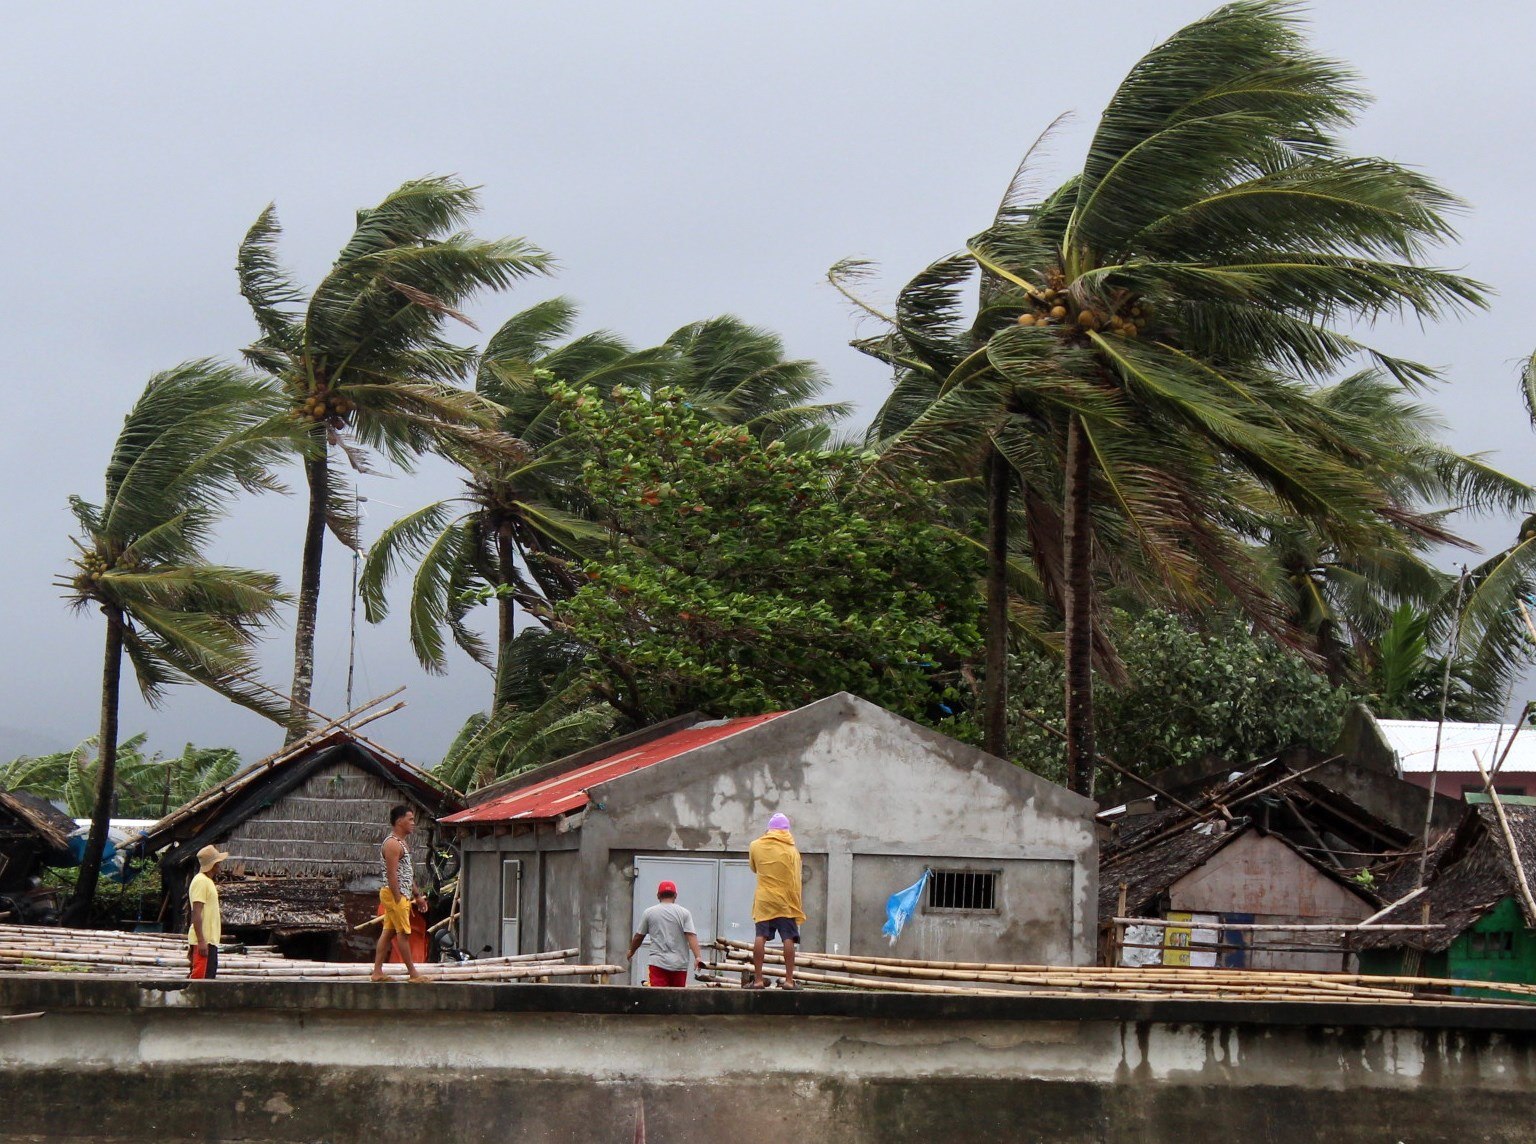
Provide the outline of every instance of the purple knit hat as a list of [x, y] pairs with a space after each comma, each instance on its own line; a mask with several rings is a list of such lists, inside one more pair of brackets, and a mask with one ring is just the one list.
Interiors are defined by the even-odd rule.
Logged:
[[788, 830], [792, 827], [790, 817], [780, 812], [772, 815], [768, 822], [768, 829], [773, 830]]

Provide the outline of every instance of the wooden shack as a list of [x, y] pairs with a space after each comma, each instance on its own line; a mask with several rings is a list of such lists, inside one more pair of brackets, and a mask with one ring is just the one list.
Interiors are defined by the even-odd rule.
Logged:
[[162, 912], [171, 931], [185, 926], [186, 888], [196, 870], [196, 851], [211, 843], [232, 854], [222, 870], [221, 905], [224, 929], [237, 938], [275, 943], [294, 955], [345, 959], [367, 957], [372, 950], [373, 932], [357, 933], [352, 928], [374, 916], [382, 876], [380, 846], [389, 832], [389, 808], [404, 803], [416, 809], [418, 824], [411, 851], [419, 885], [428, 885], [436, 865], [437, 819], [462, 807], [460, 796], [427, 773], [346, 727], [329, 727], [249, 767], [167, 815], [148, 830], [134, 851], [142, 858], [158, 854], [166, 898]]
[[0, 790], [0, 923], [46, 923], [57, 921], [57, 896], [38, 887], [38, 876], [46, 865], [66, 865], [71, 863], [69, 838], [74, 828], [74, 821], [42, 797], [25, 792]]
[[[1377, 817], [1347, 797], [1276, 760], [1246, 771], [1212, 776], [1204, 786], [1185, 790], [1180, 803], [1137, 815], [1128, 804], [1100, 815], [1109, 835], [1101, 843], [1099, 909], [1105, 924], [1105, 957], [1121, 964], [1152, 964], [1290, 970], [1337, 971], [1354, 968], [1354, 954], [1340, 942], [1340, 935], [1283, 927], [1358, 924], [1381, 908], [1379, 887], [1390, 871], [1401, 868], [1413, 842], [1409, 833]], [[1116, 916], [1146, 919], [1148, 924], [1117, 927], [1108, 921]]]

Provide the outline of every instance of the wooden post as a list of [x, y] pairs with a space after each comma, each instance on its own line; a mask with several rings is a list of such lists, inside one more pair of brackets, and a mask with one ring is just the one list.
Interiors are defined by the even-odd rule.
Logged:
[[1124, 923], [1117, 920], [1126, 914], [1128, 883], [1122, 882], [1119, 887], [1117, 902], [1116, 920], [1113, 924], [1113, 937], [1111, 947], [1110, 966], [1118, 966], [1124, 943], [1125, 927]]

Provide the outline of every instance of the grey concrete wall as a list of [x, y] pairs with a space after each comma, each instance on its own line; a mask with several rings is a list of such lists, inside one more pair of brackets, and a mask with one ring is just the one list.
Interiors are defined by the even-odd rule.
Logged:
[[[898, 956], [940, 961], [994, 961], [999, 950], [1007, 950], [1011, 962], [1031, 964], [1072, 964], [1071, 920], [1063, 905], [1070, 901], [1074, 875], [1073, 863], [1065, 860], [1020, 860], [977, 855], [966, 862], [972, 868], [998, 870], [996, 885], [997, 907], [995, 911], [917, 911], [902, 932]], [[881, 933], [892, 888], [910, 885], [921, 876], [924, 860], [910, 856], [860, 854], [853, 856], [851, 953], [879, 956], [891, 955], [894, 949]]]
[[[824, 902], [825, 915], [808, 918], [807, 947], [845, 949], [868, 938], [863, 932], [874, 889], [866, 889], [862, 903], [853, 897], [854, 856], [870, 853], [909, 857], [920, 867], [975, 859], [1066, 863], [1073, 871], [1066, 885], [1051, 879], [1019, 886], [1017, 903], [1028, 927], [977, 929], [975, 955], [1001, 961], [1024, 961], [1050, 928], [1065, 963], [1089, 964], [1095, 957], [1097, 877], [1094, 803], [988, 754], [919, 726], [845, 693], [797, 710], [761, 726], [588, 791], [592, 801], [579, 828], [585, 899], [588, 903], [583, 955], [612, 961], [627, 945], [632, 890], [615, 855], [676, 852], [744, 853], [775, 810], [791, 814], [797, 844], [808, 861], [825, 862], [826, 877]], [[914, 879], [883, 887], [880, 922], [885, 898]]]
[[43, 1018], [0, 1024], [0, 1141], [391, 1141], [518, 1142], [631, 1141], [643, 1115], [648, 1140], [673, 1144], [759, 1138], [883, 1144], [964, 1140], [965, 1144], [1268, 1140], [1448, 1142], [1529, 1140], [1536, 1117], [1536, 1024], [1528, 1010], [1352, 1005], [1144, 1002], [808, 993], [798, 994], [544, 986], [378, 987], [313, 983], [198, 983], [156, 988], [129, 980], [0, 977], [0, 1012], [42, 1011]]

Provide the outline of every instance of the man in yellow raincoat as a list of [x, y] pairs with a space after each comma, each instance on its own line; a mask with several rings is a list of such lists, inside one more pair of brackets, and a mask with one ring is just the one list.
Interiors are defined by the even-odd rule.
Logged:
[[795, 949], [800, 939], [799, 923], [805, 920], [802, 901], [801, 855], [796, 848], [788, 816], [776, 812], [770, 819], [765, 833], [749, 845], [749, 865], [757, 877], [753, 906], [755, 929], [754, 956], [754, 981], [745, 988], [761, 989], [766, 987], [763, 972], [766, 943], [777, 935], [782, 940], [785, 969], [782, 988], [798, 989], [794, 979]]

